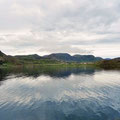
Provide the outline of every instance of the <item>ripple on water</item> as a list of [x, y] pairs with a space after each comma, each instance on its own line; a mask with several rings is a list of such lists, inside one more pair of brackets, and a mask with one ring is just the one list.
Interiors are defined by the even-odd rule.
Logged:
[[[82, 74], [75, 74], [75, 73], [63, 78], [59, 76], [60, 77], [52, 77], [47, 75], [41, 75], [37, 77], [21, 76], [14, 76], [16, 75], [8, 76], [7, 78], [0, 87], [0, 116], [2, 116], [3, 120], [5, 119], [5, 113], [13, 120], [15, 112], [16, 114], [16, 118], [20, 118], [20, 116], [24, 116], [25, 120], [30, 120], [35, 119], [35, 116], [37, 116], [36, 120], [41, 117], [42, 119], [40, 120], [56, 120], [55, 118], [55, 114], [58, 116], [62, 116], [63, 120], [71, 119], [75, 119], [77, 120], [81, 118], [81, 120], [85, 119], [88, 120], [88, 116], [90, 120], [94, 118], [97, 120], [103, 119], [104, 120], [110, 118], [108, 119], [113, 120], [116, 118], [120, 118], [120, 76], [119, 71], [98, 71], [91, 74], [84, 73]], [[46, 114], [47, 115], [51, 118], [50, 119], [46, 118]], [[31, 116], [32, 117], [27, 117], [27, 116]]]

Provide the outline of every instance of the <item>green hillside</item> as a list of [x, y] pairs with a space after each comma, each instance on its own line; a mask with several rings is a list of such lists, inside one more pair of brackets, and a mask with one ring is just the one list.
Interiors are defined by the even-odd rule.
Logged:
[[101, 68], [108, 69], [120, 68], [120, 58], [118, 58], [110, 60], [104, 60], [100, 57], [96, 57], [92, 55], [76, 55], [72, 56], [67, 53], [61, 53], [53, 54], [45, 56], [42, 57], [36, 54], [30, 55], [23, 55], [11, 56], [7, 55], [0, 51], [0, 65], [5, 66], [10, 66], [8, 67], [19, 65], [34, 65], [32, 64], [37, 65], [58, 65], [67, 66], [65, 65], [70, 66], [77, 66], [87, 64], [92, 66], [96, 66]]
[[117, 68], [120, 69], [120, 58], [114, 58], [116, 59], [108, 60], [104, 60], [99, 63], [99, 66], [105, 69], [113, 69]]
[[0, 64], [9, 63], [18, 64], [19, 62], [20, 61], [16, 58], [12, 56], [7, 55], [0, 51]]

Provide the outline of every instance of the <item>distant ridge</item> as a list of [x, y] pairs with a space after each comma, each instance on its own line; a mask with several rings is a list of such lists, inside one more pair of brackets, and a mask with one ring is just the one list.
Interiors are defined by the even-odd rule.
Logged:
[[44, 59], [42, 60], [46, 59], [51, 60], [55, 60], [65, 62], [94, 62], [103, 60], [104, 59], [100, 57], [96, 57], [93, 55], [81, 55], [77, 54], [72, 56], [70, 54], [66, 53], [53, 53], [49, 55], [41, 56], [40, 56], [36, 54], [27, 55], [23, 55], [9, 56], [0, 51], [0, 61], [2, 62], [7, 61], [9, 61], [13, 60], [11, 61], [22, 60], [39, 60]]
[[101, 68], [108, 69], [119, 69], [120, 67], [120, 57], [119, 57], [112, 59], [104, 59], [100, 57], [96, 57], [93, 55], [81, 55], [77, 54], [72, 56], [70, 54], [66, 53], [54, 53], [49, 55], [41, 56], [40, 56], [36, 54], [28, 55], [21, 55], [11, 56], [7, 55], [1, 51], [0, 52], [0, 66], [5, 65], [5, 66], [8, 65], [8, 66], [11, 65], [19, 65], [30, 64], [28, 65], [33, 64], [42, 64], [46, 65], [45, 64], [49, 65], [58, 64], [75, 63], [87, 63], [89, 64], [94, 63]]
[[81, 55], [77, 54], [72, 56], [70, 54], [66, 53], [55, 53], [48, 55], [42, 56], [36, 55], [38, 54], [26, 55], [21, 55], [11, 56], [4, 54], [1, 50], [0, 53], [0, 67], [9, 67], [17, 65], [19, 66], [20, 65], [34, 65], [32, 64], [43, 65], [41, 64], [46, 65], [54, 65], [56, 64], [61, 65], [65, 64], [63, 65], [76, 65], [76, 63], [85, 64], [93, 64], [101, 68], [106, 69], [120, 69], [120, 57], [119, 57], [112, 59], [104, 59], [100, 57], [96, 57], [93, 55]]
[[111, 60], [111, 58], [106, 58], [103, 60]]
[[104, 58], [98, 57], [96, 57], [92, 55], [81, 55], [77, 54], [72, 56], [70, 54], [66, 53], [53, 53], [53, 54], [42, 56], [45, 58], [53, 59], [58, 60], [64, 61], [67, 62], [94, 62], [102, 60]]

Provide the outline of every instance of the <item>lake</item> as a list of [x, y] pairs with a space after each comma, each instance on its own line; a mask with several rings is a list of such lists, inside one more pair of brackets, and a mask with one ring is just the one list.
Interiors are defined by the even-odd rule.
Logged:
[[120, 70], [102, 70], [88, 67], [76, 68], [55, 68], [47, 67], [49, 68], [43, 67], [30, 67], [26, 68], [13, 69], [5, 70], [7, 69], [0, 70], [0, 120], [120, 120]]

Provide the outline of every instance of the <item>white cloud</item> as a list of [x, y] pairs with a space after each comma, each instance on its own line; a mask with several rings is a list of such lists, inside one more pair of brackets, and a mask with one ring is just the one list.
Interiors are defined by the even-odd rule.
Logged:
[[[116, 0], [100, 0], [102, 1], [96, 0], [43, 0], [45, 1], [39, 0], [25, 0], [27, 1], [19, 0], [1, 0], [0, 3], [0, 43], [0, 49], [8, 54], [28, 54], [37, 53], [41, 55], [53, 52], [68, 52], [72, 54], [76, 53], [85, 54], [93, 54], [97, 56], [110, 57], [115, 57], [120, 56], [119, 51], [120, 51], [119, 47], [120, 41], [119, 32], [120, 34], [120, 17], [119, 10], [120, 12], [119, 4], [120, 6], [120, 1]], [[77, 45], [83, 47], [72, 47]], [[99, 48], [95, 47], [92, 46], [98, 46], [99, 44]]]

